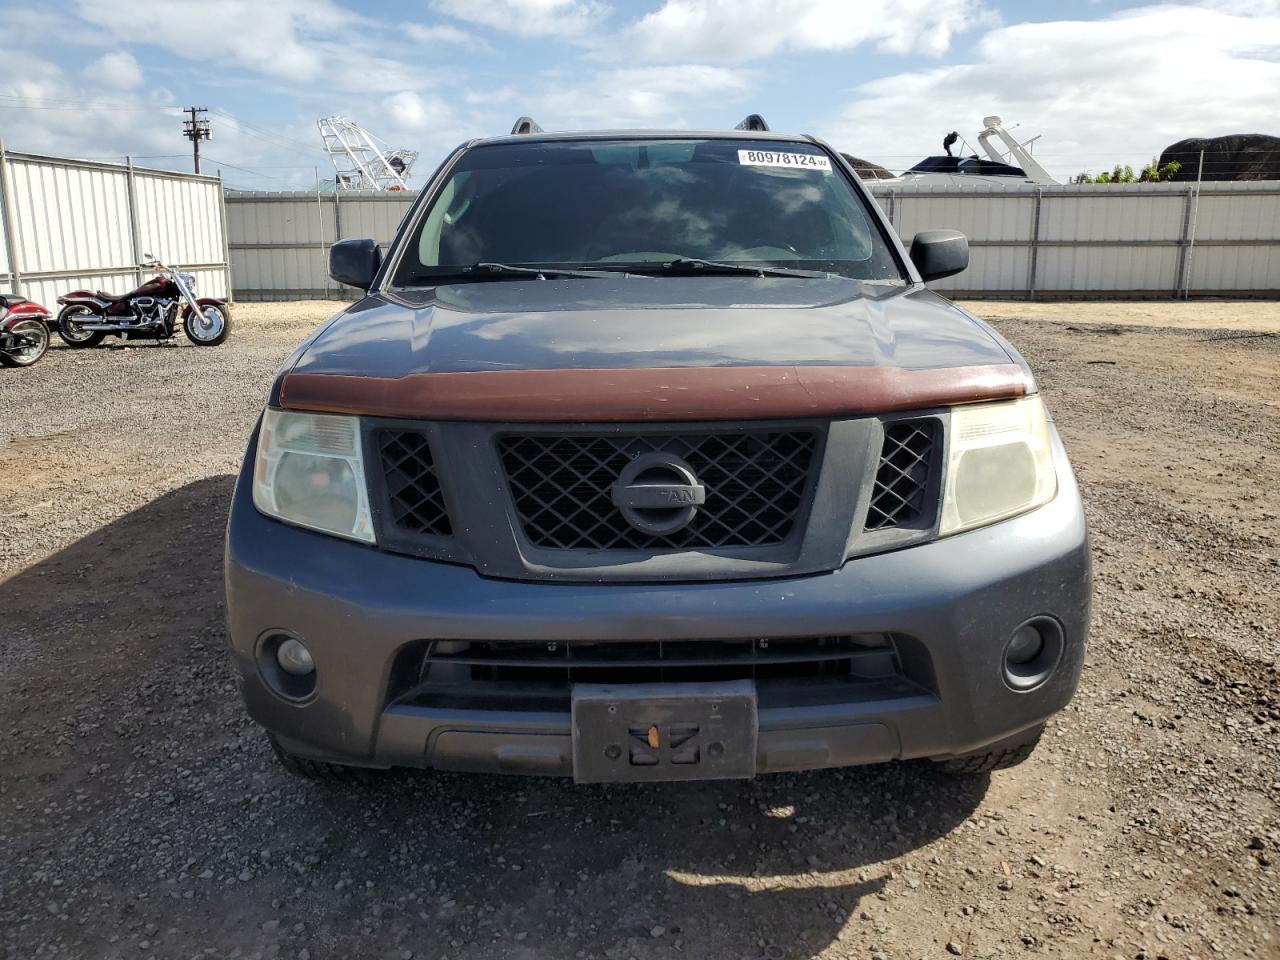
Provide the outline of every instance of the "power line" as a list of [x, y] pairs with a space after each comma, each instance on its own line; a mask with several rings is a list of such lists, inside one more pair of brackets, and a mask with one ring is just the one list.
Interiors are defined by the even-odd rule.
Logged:
[[280, 142], [294, 145], [310, 152], [314, 152], [314, 147], [279, 133], [256, 126], [223, 110], [214, 110], [215, 113], [231, 121], [247, 131], [252, 131], [265, 138], [275, 140]]
[[258, 128], [222, 110], [213, 110], [214, 114], [222, 117], [229, 121], [240, 131], [250, 136], [285, 150], [302, 156], [311, 157], [317, 152], [316, 148], [307, 146], [299, 141]]
[[226, 161], [220, 160], [211, 156], [206, 156], [210, 161], [225, 167], [265, 179], [283, 182], [288, 182], [289, 178], [276, 176], [263, 173], [261, 171], [239, 166]]
[[105, 112], [171, 112], [176, 108], [169, 106], [149, 105], [116, 100], [74, 99], [32, 97], [5, 94], [0, 94], [0, 108], [81, 112], [89, 110], [99, 110]]

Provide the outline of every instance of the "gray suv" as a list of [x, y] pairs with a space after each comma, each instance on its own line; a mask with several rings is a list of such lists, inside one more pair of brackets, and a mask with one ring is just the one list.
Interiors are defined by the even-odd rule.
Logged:
[[967, 241], [950, 230], [918, 234], [907, 251], [842, 156], [812, 137], [775, 134], [754, 116], [732, 131], [547, 134], [524, 118], [510, 136], [465, 143], [445, 160], [411, 208], [385, 258], [373, 240], [342, 240], [330, 250], [331, 275], [368, 293], [315, 332], [281, 367], [249, 444], [232, 505], [225, 552], [230, 641], [247, 707], [291, 772], [337, 780], [388, 766], [572, 776], [582, 782], [721, 778], [927, 757], [959, 773], [1000, 769], [1028, 757], [1047, 719], [1073, 697], [1086, 650], [1091, 586], [1085, 519], [1072, 470], [1025, 361], [991, 328], [925, 286], [968, 265]]

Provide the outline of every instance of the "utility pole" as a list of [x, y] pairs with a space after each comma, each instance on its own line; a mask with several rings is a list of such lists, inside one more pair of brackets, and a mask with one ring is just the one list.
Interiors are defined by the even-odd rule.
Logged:
[[201, 119], [199, 115], [207, 113], [207, 109], [200, 107], [189, 107], [184, 112], [190, 114], [190, 119], [183, 122], [184, 136], [193, 142], [193, 153], [194, 171], [197, 175], [201, 172], [200, 165], [200, 141], [211, 139], [210, 122], [206, 119]]

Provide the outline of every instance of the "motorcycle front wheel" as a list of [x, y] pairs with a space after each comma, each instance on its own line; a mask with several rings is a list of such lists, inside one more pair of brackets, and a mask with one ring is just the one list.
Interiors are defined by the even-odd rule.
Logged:
[[231, 323], [230, 313], [224, 305], [209, 304], [201, 307], [199, 313], [187, 308], [184, 314], [183, 323], [184, 333], [191, 342], [197, 346], [215, 346], [224, 342], [230, 333]]
[[6, 351], [0, 350], [0, 364], [12, 367], [25, 367], [34, 364], [45, 354], [49, 345], [49, 331], [46, 325], [38, 320], [20, 321], [10, 328], [11, 334], [20, 335], [27, 339], [29, 345]]
[[81, 328], [76, 321], [76, 317], [92, 317], [93, 313], [88, 307], [81, 305], [71, 305], [66, 307], [59, 313], [57, 321], [57, 331], [60, 338], [67, 345], [74, 348], [83, 348], [96, 346], [104, 339], [105, 333], [101, 331], [87, 331]]

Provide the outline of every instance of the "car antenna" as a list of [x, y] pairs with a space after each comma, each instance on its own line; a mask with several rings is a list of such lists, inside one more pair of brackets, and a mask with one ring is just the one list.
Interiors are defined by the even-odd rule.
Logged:
[[511, 135], [524, 135], [544, 132], [542, 128], [531, 118], [527, 116], [520, 116], [511, 129]]
[[768, 124], [760, 114], [753, 113], [744, 118], [734, 129], [748, 131], [769, 132], [770, 128]]

